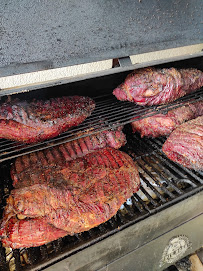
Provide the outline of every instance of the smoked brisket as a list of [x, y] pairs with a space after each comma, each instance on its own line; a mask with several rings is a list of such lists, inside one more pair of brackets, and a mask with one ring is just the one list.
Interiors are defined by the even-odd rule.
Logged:
[[124, 82], [115, 89], [113, 93], [118, 100], [134, 102], [140, 105], [151, 105], [166, 104], [171, 102], [200, 88], [203, 84], [203, 72], [199, 70], [195, 69], [182, 69], [178, 70], [174, 68], [165, 69], [145, 68], [143, 69], [138, 69], [128, 75]]
[[168, 158], [184, 166], [192, 169], [201, 170], [203, 169], [203, 115], [197, 118], [184, 123], [177, 128], [173, 131], [165, 142], [162, 148], [163, 152], [167, 155]]
[[95, 107], [95, 103], [90, 97], [74, 96], [70, 96], [68, 97], [52, 98], [48, 100], [35, 100], [30, 102], [24, 101], [15, 101], [4, 103], [0, 105], [0, 138], [4, 138], [16, 141], [19, 141], [27, 143], [31, 143], [45, 140], [56, 136], [74, 126], [76, 126], [83, 122], [91, 113]]
[[169, 111], [168, 112], [167, 114], [161, 114], [163, 113], [158, 114], [138, 120], [135, 121], [131, 123], [133, 131], [134, 132], [139, 132], [141, 135], [141, 137], [147, 136], [148, 137], [153, 137], [166, 136], [168, 135], [175, 129], [180, 125], [186, 121], [193, 119], [199, 116], [203, 115], [203, 101], [196, 101], [198, 102], [190, 103], [186, 104], [182, 106]]
[[15, 248], [35, 246], [41, 245], [54, 240], [67, 234], [71, 235], [88, 230], [108, 220], [115, 215], [122, 204], [134, 193], [138, 191], [140, 183], [138, 171], [134, 162], [127, 154], [113, 148], [103, 148], [71, 161], [66, 161], [62, 158], [60, 162], [56, 157], [56, 163], [52, 165], [52, 170], [47, 172], [41, 169], [41, 180], [36, 179], [33, 185], [25, 185], [27, 178], [20, 187], [12, 190], [6, 205], [0, 231], [3, 244], [10, 247]]

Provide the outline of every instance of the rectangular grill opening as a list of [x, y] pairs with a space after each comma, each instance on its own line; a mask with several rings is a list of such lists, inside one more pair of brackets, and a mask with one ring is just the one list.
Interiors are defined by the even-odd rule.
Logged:
[[[94, 79], [90, 82], [84, 81], [80, 83], [73, 83], [68, 90], [63, 86], [59, 87], [59, 92], [57, 92], [58, 86], [51, 89], [33, 91], [31, 94], [20, 94], [19, 96], [23, 99], [27, 97], [31, 99], [40, 93], [46, 98], [50, 95], [62, 94], [71, 95], [71, 92], [83, 85], [83, 94], [89, 95], [89, 86], [92, 91], [90, 96], [94, 97], [97, 105], [95, 110], [91, 116], [83, 123], [77, 127], [60, 135], [59, 137], [40, 143], [32, 145], [20, 144], [6, 140], [0, 138], [0, 169], [1, 175], [0, 180], [1, 184], [0, 189], [0, 200], [2, 208], [0, 208], [0, 217], [2, 217], [3, 209], [6, 204], [6, 199], [13, 188], [10, 176], [10, 168], [15, 158], [24, 154], [43, 149], [49, 149], [53, 146], [79, 138], [74, 136], [78, 131], [84, 131], [82, 137], [89, 134], [93, 134], [106, 129], [113, 129], [121, 125], [125, 125], [124, 131], [127, 137], [127, 144], [120, 149], [130, 155], [137, 164], [142, 184], [139, 192], [135, 194], [123, 204], [117, 214], [108, 221], [88, 231], [72, 236], [69, 235], [39, 247], [15, 250], [4, 248], [0, 243], [0, 270], [7, 270], [42, 270], [46, 267], [64, 258], [74, 254], [103, 240], [130, 226], [151, 216], [197, 193], [202, 190], [202, 172], [188, 169], [171, 161], [162, 153], [161, 148], [166, 138], [162, 137], [154, 139], [150, 138], [142, 138], [137, 134], [132, 134], [130, 123], [133, 117], [143, 117], [147, 114], [152, 114], [153, 109], [157, 112], [165, 112], [184, 103], [191, 99], [198, 100], [202, 100], [202, 89], [169, 105], [151, 107], [147, 108], [137, 106], [128, 102], [119, 102], [111, 95], [113, 87], [117, 86], [118, 82], [123, 80], [127, 73], [126, 71], [120, 78], [120, 74], [111, 75], [107, 78]], [[95, 91], [99, 88], [101, 92], [100, 96], [95, 97]], [[189, 65], [192, 60], [184, 62], [185, 67]], [[167, 65], [170, 66], [175, 66], [175, 62]], [[97, 121], [102, 119], [102, 125]], [[176, 66], [181, 65], [176, 62]], [[89, 128], [93, 128], [90, 133]], [[49, 90], [51, 94], [48, 95]]]

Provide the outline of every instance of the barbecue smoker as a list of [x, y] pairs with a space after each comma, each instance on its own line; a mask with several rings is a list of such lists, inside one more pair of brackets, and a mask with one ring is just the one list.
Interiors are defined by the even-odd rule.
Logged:
[[8, 196], [12, 188], [10, 169], [16, 157], [76, 139], [76, 132], [83, 131], [84, 136], [123, 125], [127, 138], [127, 143], [121, 150], [129, 154], [137, 164], [142, 184], [139, 193], [135, 194], [123, 204], [115, 216], [104, 224], [83, 233], [65, 237], [39, 247], [13, 250], [0, 245], [0, 270], [106, 270], [111, 271], [118, 270], [163, 270], [180, 259], [200, 249], [203, 243], [202, 224], [202, 172], [188, 169], [171, 161], [162, 153], [161, 148], [166, 138], [160, 137], [155, 139], [141, 138], [136, 134], [132, 134], [130, 123], [133, 117], [143, 118], [152, 113], [155, 108], [157, 112], [165, 112], [190, 100], [201, 100], [203, 96], [201, 89], [168, 105], [143, 107], [127, 102], [118, 101], [112, 94], [113, 89], [119, 85], [132, 70], [149, 66], [187, 68], [192, 67], [203, 70], [202, 53], [171, 59], [166, 55], [164, 59], [145, 63], [132, 65], [129, 56], [136, 54], [201, 43], [200, 23], [202, 4], [201, 0], [185, 1], [117, 1], [37, 1], [23, 0], [21, 4], [2, 1], [0, 5], [2, 19], [0, 27], [1, 49], [0, 75], [4, 76], [92, 62], [112, 58], [114, 68], [81, 76], [9, 89], [0, 89], [1, 100], [6, 101], [8, 97], [21, 99], [46, 98], [77, 94], [92, 97], [97, 104], [93, 114], [80, 125], [52, 139], [30, 145], [20, 144], [3, 139], [0, 140], [0, 183], [1, 217]]

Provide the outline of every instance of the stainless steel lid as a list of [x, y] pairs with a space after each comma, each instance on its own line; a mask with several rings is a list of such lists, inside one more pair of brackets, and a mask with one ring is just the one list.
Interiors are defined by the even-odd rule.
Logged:
[[77, 0], [50, 1], [44, 0], [29, 0], [13, 1], [2, 0], [0, 3], [0, 77], [15, 74], [73, 65], [107, 59], [122, 57], [142, 53], [188, 45], [197, 44], [203, 42], [203, 36], [201, 30], [201, 19], [203, 3], [202, 0], [183, 0], [179, 1], [175, 0], [171, 1], [165, 0], [113, 0], [109, 1], [101, 0], [87, 1]]

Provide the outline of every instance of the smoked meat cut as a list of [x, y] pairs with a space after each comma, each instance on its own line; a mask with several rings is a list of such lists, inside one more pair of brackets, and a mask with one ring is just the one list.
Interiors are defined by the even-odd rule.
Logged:
[[153, 105], [166, 104], [171, 102], [185, 95], [193, 92], [200, 88], [203, 84], [203, 72], [199, 70], [191, 68], [189, 69], [179, 69], [173, 68], [165, 69], [145, 68], [143, 69], [138, 69], [128, 75], [124, 82], [116, 88], [113, 92], [117, 99], [123, 101], [128, 101], [136, 103], [139, 105]]
[[41, 245], [54, 240], [67, 234], [71, 235], [88, 230], [108, 220], [114, 216], [123, 203], [139, 189], [140, 181], [137, 168], [131, 157], [125, 153], [112, 148], [104, 148], [88, 154], [83, 157], [68, 162], [64, 161], [55, 164], [50, 172], [43, 169], [40, 173], [44, 182], [37, 181], [32, 185], [25, 186], [25, 181], [23, 187], [12, 190], [6, 205], [0, 231], [2, 242], [5, 246], [15, 248], [35, 246]]
[[88, 116], [90, 116], [95, 107], [95, 103], [90, 97], [76, 96], [66, 96], [68, 97], [53, 98], [46, 100], [34, 100], [30, 102], [24, 101], [18, 101], [6, 102], [0, 105], [0, 138], [4, 138], [27, 143], [39, 142], [56, 136], [74, 126], [76, 126], [83, 122]]
[[178, 163], [186, 167], [197, 170], [203, 170], [203, 115], [197, 118], [184, 123], [174, 130], [170, 135], [163, 145], [162, 149], [166, 156], [173, 161]]
[[169, 111], [165, 114], [161, 113], [135, 121], [131, 123], [133, 131], [134, 132], [139, 132], [141, 135], [141, 137], [153, 137], [166, 136], [168, 135], [175, 129], [180, 125], [185, 122], [195, 118], [199, 116], [203, 115], [203, 101], [196, 101], [198, 102], [191, 103], [187, 103], [180, 107], [173, 109]]

